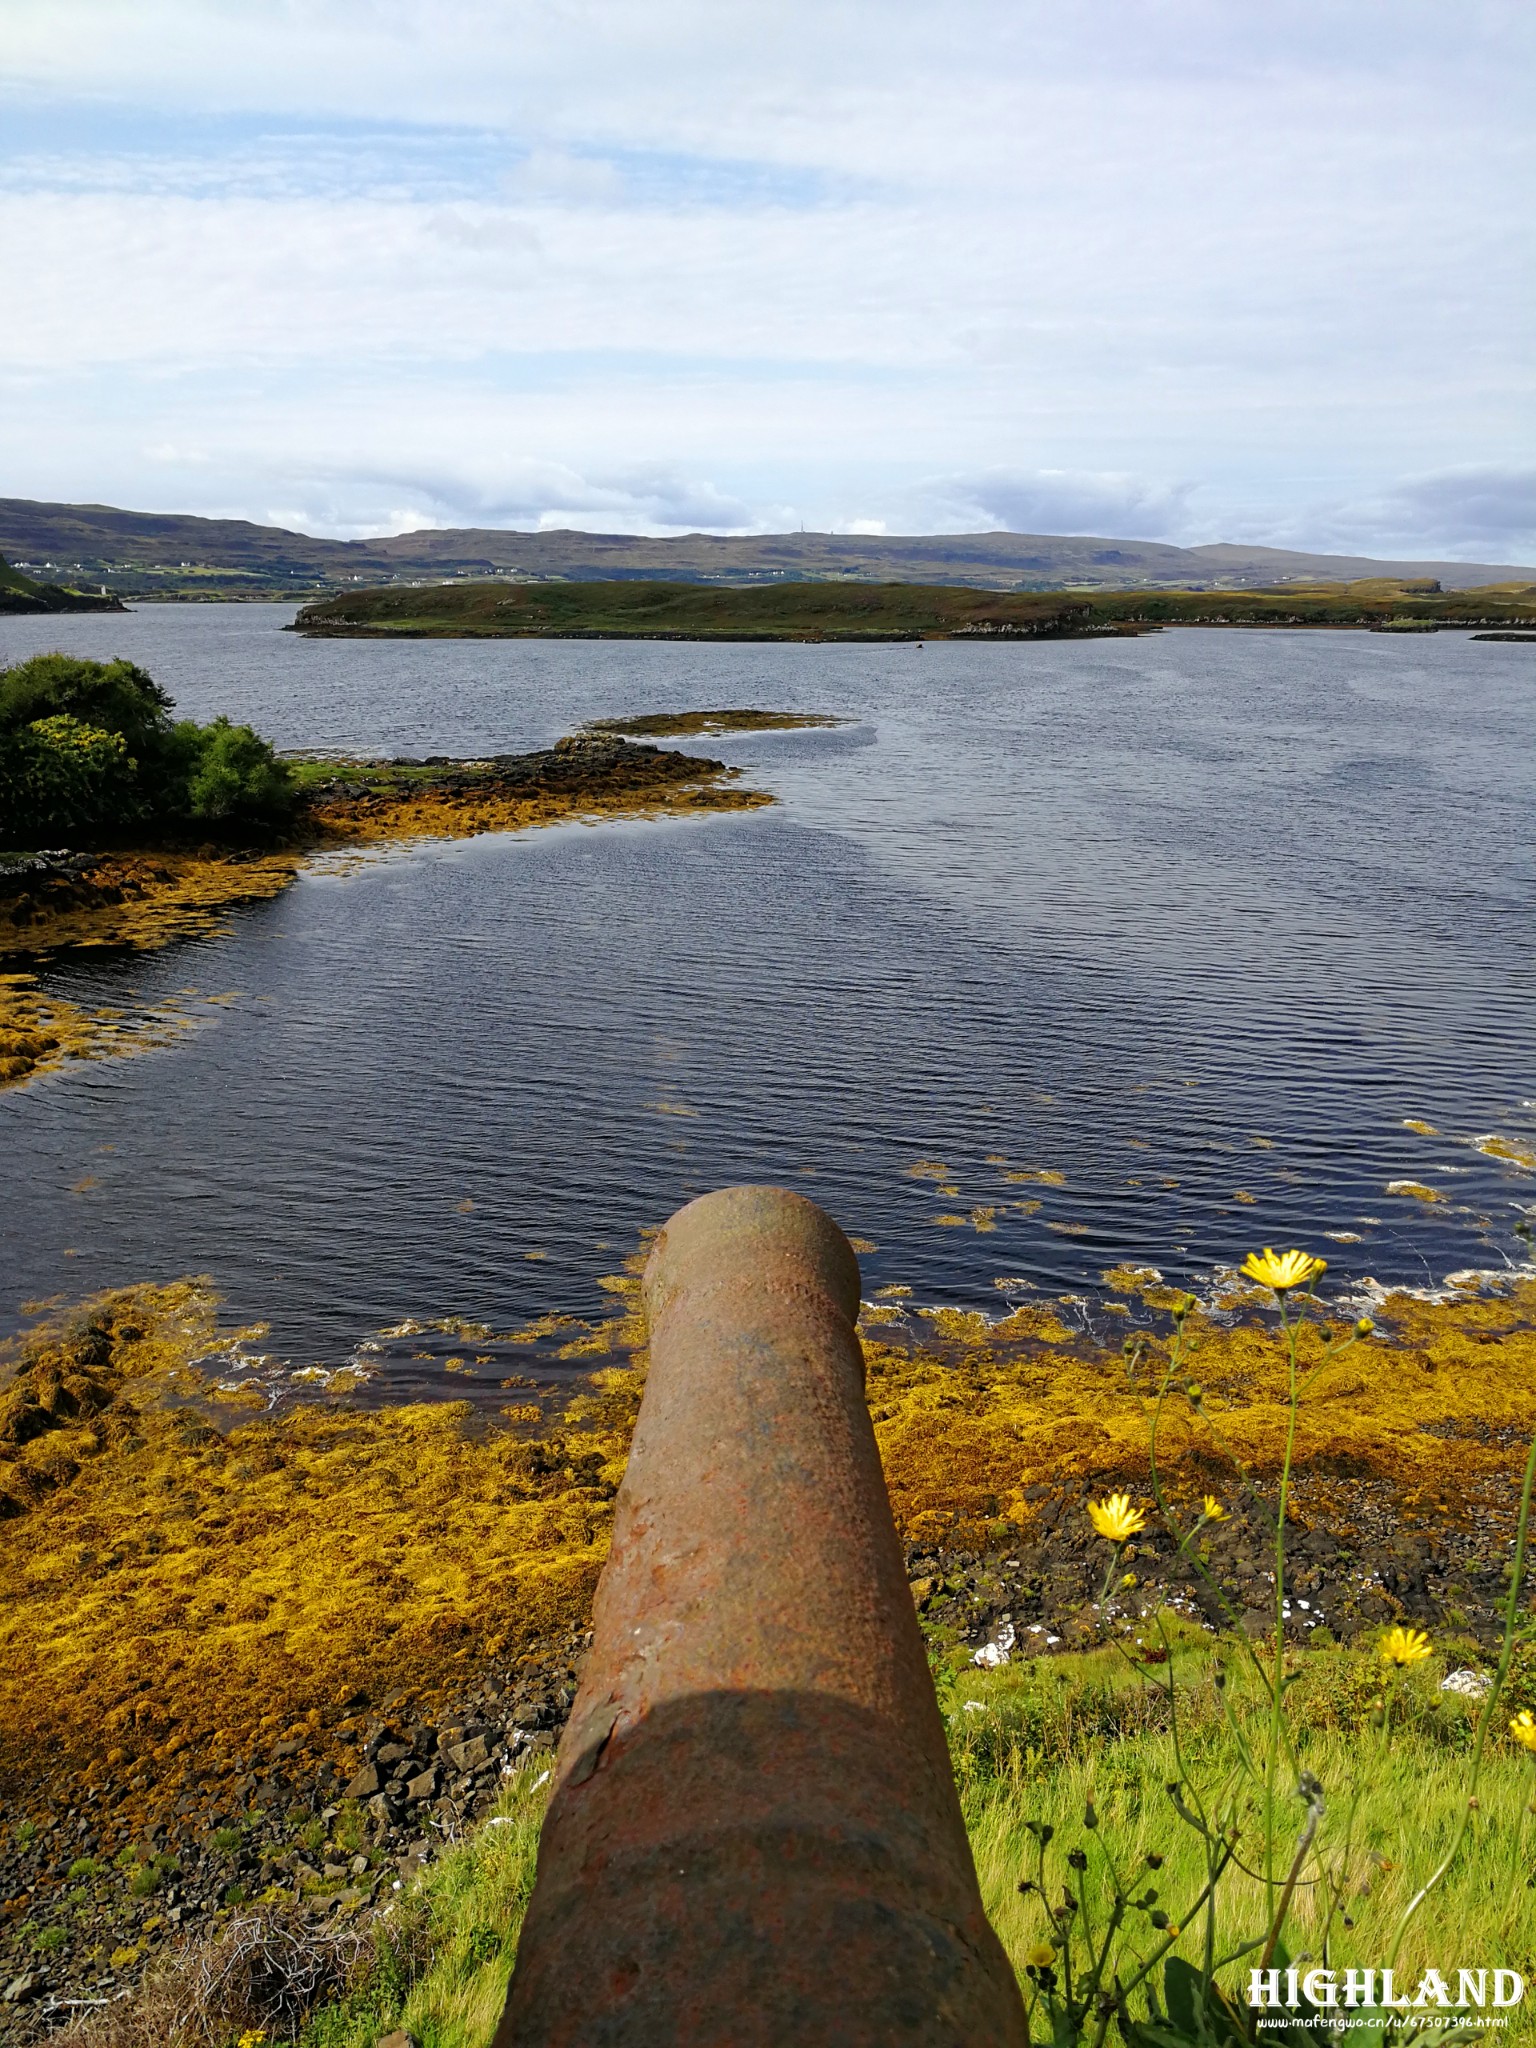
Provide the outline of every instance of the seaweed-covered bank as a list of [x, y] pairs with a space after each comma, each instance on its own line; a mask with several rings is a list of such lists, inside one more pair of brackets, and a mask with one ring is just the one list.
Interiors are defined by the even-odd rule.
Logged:
[[291, 764], [298, 800], [291, 825], [277, 844], [122, 848], [94, 854], [46, 853], [0, 861], [0, 970], [0, 1041], [0, 1086], [15, 1084], [74, 1058], [112, 1056], [159, 1040], [113, 1011], [87, 1012], [43, 991], [33, 970], [42, 962], [96, 950], [149, 950], [218, 931], [230, 910], [281, 894], [309, 857], [403, 840], [519, 830], [567, 820], [750, 809], [772, 802], [766, 793], [739, 786], [739, 772], [718, 761], [595, 731], [564, 738], [550, 749], [478, 760], [303, 760]]
[[[401, 1880], [488, 1813], [517, 1760], [552, 1745], [570, 1705], [645, 1369], [635, 1258], [612, 1282], [618, 1314], [608, 1323], [565, 1325], [565, 1358], [587, 1366], [586, 1389], [553, 1420], [519, 1379], [495, 1428], [454, 1402], [363, 1411], [338, 1380], [309, 1403], [263, 1414], [228, 1368], [236, 1338], [203, 1283], [127, 1289], [50, 1319], [12, 1350], [0, 1398], [0, 1794], [12, 1826], [0, 1846], [0, 1983], [26, 1982], [18, 2024], [41, 2029], [67, 1998], [111, 1999], [171, 1945], [258, 1901], [325, 1928], [366, 1916]], [[1197, 1637], [1220, 1626], [1211, 1593], [1153, 1516], [1109, 1602], [1100, 1604], [1103, 1561], [1084, 1503], [1114, 1488], [1148, 1499], [1148, 1414], [1174, 1297], [1149, 1273], [1124, 1270], [1104, 1282], [1162, 1320], [1142, 1348], [1099, 1350], [1043, 1303], [998, 1320], [946, 1311], [915, 1319], [898, 1289], [865, 1306], [863, 1329], [870, 1406], [919, 1614], [941, 1666], [1081, 1649], [1168, 1616]], [[1524, 1443], [1536, 1418], [1536, 1280], [1465, 1278], [1435, 1296], [1383, 1295], [1374, 1333], [1322, 1371], [1300, 1412], [1286, 1590], [1295, 1649], [1364, 1640], [1388, 1622], [1430, 1626], [1448, 1669], [1487, 1671], [1498, 1635]], [[1262, 1486], [1278, 1471], [1287, 1416], [1285, 1355], [1257, 1293], [1229, 1275], [1185, 1324], [1203, 1383], [1201, 1407], [1169, 1403], [1159, 1446], [1166, 1495], [1183, 1511], [1214, 1493], [1227, 1517], [1208, 1529], [1209, 1567], [1229, 1606], [1256, 1627], [1274, 1614], [1266, 1542], [1235, 1460]], [[1509, 1707], [1536, 1706], [1536, 1653], [1520, 1651]]]

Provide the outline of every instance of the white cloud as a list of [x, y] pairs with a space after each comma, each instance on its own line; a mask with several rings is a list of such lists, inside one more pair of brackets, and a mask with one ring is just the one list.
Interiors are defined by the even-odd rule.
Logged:
[[563, 149], [537, 148], [503, 175], [502, 189], [513, 201], [613, 207], [624, 204], [628, 196], [625, 177], [614, 164], [599, 157], [579, 156]]
[[958, 0], [941, 12], [918, 0], [559, 0], [7, 0], [8, 111], [43, 139], [0, 168], [0, 275], [23, 280], [0, 327], [0, 450], [10, 491], [143, 502], [173, 489], [259, 517], [277, 503], [354, 531], [360, 518], [559, 518], [737, 526], [790, 517], [850, 531], [975, 524], [1191, 539], [1268, 535], [1376, 547], [1396, 533], [1525, 533], [1516, 486], [1435, 481], [1521, 475], [1536, 459], [1531, 410], [1533, 137], [1523, 100], [1536, 14], [1492, 0], [1466, 0], [1448, 37], [1443, 0], [1280, 0], [1260, 11], [1217, 0]]
[[1378, 490], [1348, 498], [1315, 502], [1256, 538], [1273, 538], [1283, 545], [1307, 544], [1342, 551], [1367, 551], [1395, 557], [1479, 561], [1517, 565], [1536, 565], [1536, 466], [1523, 467], [1469, 466], [1402, 478]]
[[995, 469], [975, 475], [935, 480], [919, 493], [920, 502], [933, 508], [933, 522], [939, 531], [1008, 530], [1026, 533], [1131, 536], [1144, 539], [1176, 540], [1188, 529], [1190, 486], [1159, 486], [1122, 474], [1096, 474], [1049, 470], [1030, 472]]
[[267, 504], [260, 517], [296, 531], [350, 537], [452, 527], [574, 528], [594, 532], [678, 533], [696, 530], [745, 531], [753, 524], [747, 507], [706, 480], [665, 470], [587, 475], [560, 464], [515, 459], [483, 463], [476, 469], [371, 474], [350, 466], [284, 480], [298, 486], [282, 504]]

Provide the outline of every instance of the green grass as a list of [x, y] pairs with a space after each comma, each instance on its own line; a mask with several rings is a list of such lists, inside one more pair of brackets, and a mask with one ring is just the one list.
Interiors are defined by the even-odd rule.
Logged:
[[[1134, 1896], [1153, 1884], [1156, 1909], [1185, 1930], [1176, 1952], [1201, 1965], [1206, 1916], [1184, 1923], [1206, 1880], [1205, 1843], [1180, 1816], [1167, 1788], [1183, 1776], [1207, 1813], [1233, 1809], [1243, 1829], [1240, 1859], [1256, 1871], [1262, 1863], [1261, 1796], [1245, 1774], [1213, 1680], [1209, 1650], [1175, 1657], [1180, 1688], [1178, 1748], [1165, 1705], [1111, 1651], [964, 1677], [956, 1687], [950, 1719], [957, 1775], [986, 1907], [1016, 1966], [1050, 1930], [1040, 1892], [1019, 1892], [1020, 1878], [1039, 1879], [1041, 1850], [1031, 1824], [1055, 1830], [1045, 1864], [1049, 1904], [1070, 1878], [1096, 1923], [1107, 1914], [1114, 1869]], [[1286, 1937], [1289, 1950], [1321, 1953], [1326, 1924], [1333, 1967], [1382, 1967], [1407, 1904], [1449, 1848], [1465, 1807], [1475, 1708], [1438, 1690], [1439, 1664], [1400, 1680], [1386, 1730], [1371, 1726], [1371, 1703], [1381, 1696], [1379, 1672], [1360, 1656], [1325, 1650], [1308, 1659], [1292, 1694], [1297, 1763], [1322, 1782], [1327, 1806], [1317, 1839], [1321, 1864], [1340, 1880], [1337, 1907], [1313, 1865], [1298, 1892]], [[1474, 1829], [1455, 1863], [1410, 1926], [1401, 1954], [1399, 1982], [1428, 1966], [1510, 1966], [1536, 1976], [1536, 1896], [1527, 1883], [1536, 1849], [1536, 1824], [1529, 1811], [1536, 1780], [1529, 1758], [1498, 1742], [1484, 1768]], [[1220, 1885], [1213, 1933], [1218, 1957], [1263, 1933], [1267, 1920], [1263, 1882], [1233, 1869]], [[1258, 1690], [1233, 1661], [1226, 1688], [1233, 1718], [1261, 1746]], [[1279, 1838], [1282, 1874], [1304, 1814], [1288, 1770]], [[1132, 1954], [1148, 1955], [1161, 1940], [1145, 1913], [1133, 1916]], [[1075, 1848], [1087, 1854], [1087, 1869], [1074, 1879], [1064, 1859]], [[1090, 1804], [1099, 1824], [1084, 1826]]]
[[428, 2048], [481, 2048], [490, 2040], [504, 2002], [521, 1920], [531, 1888], [545, 1797], [546, 1762], [518, 1773], [490, 1816], [471, 1838], [439, 1859], [416, 1885], [401, 1895], [387, 1918], [377, 1966], [351, 1997], [314, 2015], [302, 2036], [302, 2048], [372, 2048], [382, 2034], [402, 2027]]
[[[384, 791], [401, 791], [440, 780], [446, 771], [443, 766], [403, 765], [384, 760], [338, 757], [334, 758], [288, 758], [287, 765], [296, 787], [302, 791], [336, 780], [365, 785]], [[474, 763], [454, 763], [455, 773]]]
[[[1186, 1627], [1169, 1665], [1178, 1685], [1178, 1753], [1165, 1699], [1110, 1649], [983, 1672], [951, 1661], [938, 1675], [960, 1793], [986, 1907], [1018, 1971], [1049, 1928], [1041, 1896], [1018, 1886], [1041, 1875], [1038, 1827], [1054, 1829], [1045, 1869], [1051, 1904], [1069, 1876], [1094, 1923], [1102, 1925], [1114, 1871], [1138, 1898], [1152, 1885], [1158, 1898], [1131, 1916], [1129, 1955], [1149, 1955], [1162, 1940], [1149, 1915], [1161, 1911], [1178, 1925], [1205, 1881], [1201, 1837], [1180, 1818], [1166, 1788], [1182, 1774], [1209, 1810], [1230, 1802], [1244, 1823], [1243, 1861], [1261, 1858], [1256, 1794], [1246, 1782], [1213, 1672], [1225, 1664], [1227, 1702], [1239, 1728], [1260, 1718], [1259, 1694], [1238, 1645], [1220, 1645]], [[1382, 1679], [1368, 1655], [1329, 1647], [1309, 1653], [1290, 1692], [1299, 1763], [1322, 1781], [1328, 1806], [1318, 1838], [1324, 1862], [1342, 1873], [1342, 1895], [1329, 1937], [1334, 1967], [1382, 1967], [1408, 1900], [1449, 1847], [1464, 1808], [1475, 1708], [1438, 1690], [1439, 1661], [1399, 1680], [1385, 1733], [1370, 1723]], [[390, 2028], [403, 2026], [426, 2048], [486, 2048], [501, 2008], [533, 1872], [543, 1800], [539, 1766], [520, 1773], [488, 1824], [401, 1894], [377, 1968], [347, 2001], [314, 2015], [300, 2048], [369, 2048]], [[1536, 1980], [1536, 1893], [1528, 1882], [1536, 1853], [1536, 1768], [1498, 1738], [1485, 1765], [1473, 1835], [1404, 1940], [1397, 1981], [1415, 1983], [1421, 1967], [1511, 1967]], [[1264, 1931], [1263, 1882], [1235, 1871], [1223, 1882], [1213, 1933], [1220, 1955]], [[1287, 1940], [1293, 1954], [1320, 1943], [1330, 1904], [1314, 1882], [1300, 1888]], [[1200, 1965], [1206, 1926], [1196, 1914], [1175, 1950]], [[1280, 1840], [1287, 1857], [1303, 1810], [1287, 1788]], [[1080, 1847], [1088, 1867], [1074, 1876], [1065, 1858]]]

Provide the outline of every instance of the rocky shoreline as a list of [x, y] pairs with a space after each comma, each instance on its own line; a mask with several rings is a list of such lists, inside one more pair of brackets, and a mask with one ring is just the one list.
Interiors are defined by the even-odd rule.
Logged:
[[91, 2007], [123, 1995], [169, 1945], [209, 1931], [244, 1904], [279, 1908], [303, 1926], [358, 1919], [383, 1906], [442, 1849], [461, 1839], [486, 1815], [514, 1768], [554, 1748], [573, 1699], [584, 1638], [572, 1638], [538, 1658], [489, 1670], [433, 1722], [415, 1718], [409, 1702], [357, 1694], [349, 1704], [359, 1725], [360, 1766], [344, 1778], [335, 1763], [301, 1759], [296, 1741], [254, 1742], [218, 1805], [197, 1815], [173, 1813], [147, 1827], [123, 1826], [120, 1809], [134, 1800], [131, 1782], [79, 1794], [50, 1821], [12, 1829], [0, 1852], [0, 2040], [38, 2040]]

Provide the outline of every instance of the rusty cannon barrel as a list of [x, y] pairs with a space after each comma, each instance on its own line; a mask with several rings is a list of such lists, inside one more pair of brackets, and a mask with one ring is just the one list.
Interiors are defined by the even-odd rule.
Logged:
[[1026, 2039], [1018, 1985], [983, 1909], [864, 1395], [857, 1260], [840, 1230], [808, 1199], [773, 1187], [735, 1187], [679, 1210], [658, 1239], [644, 1275], [652, 1338], [649, 1375], [594, 1612], [594, 1642], [559, 1754], [533, 1891], [495, 2048], [989, 2048]]

